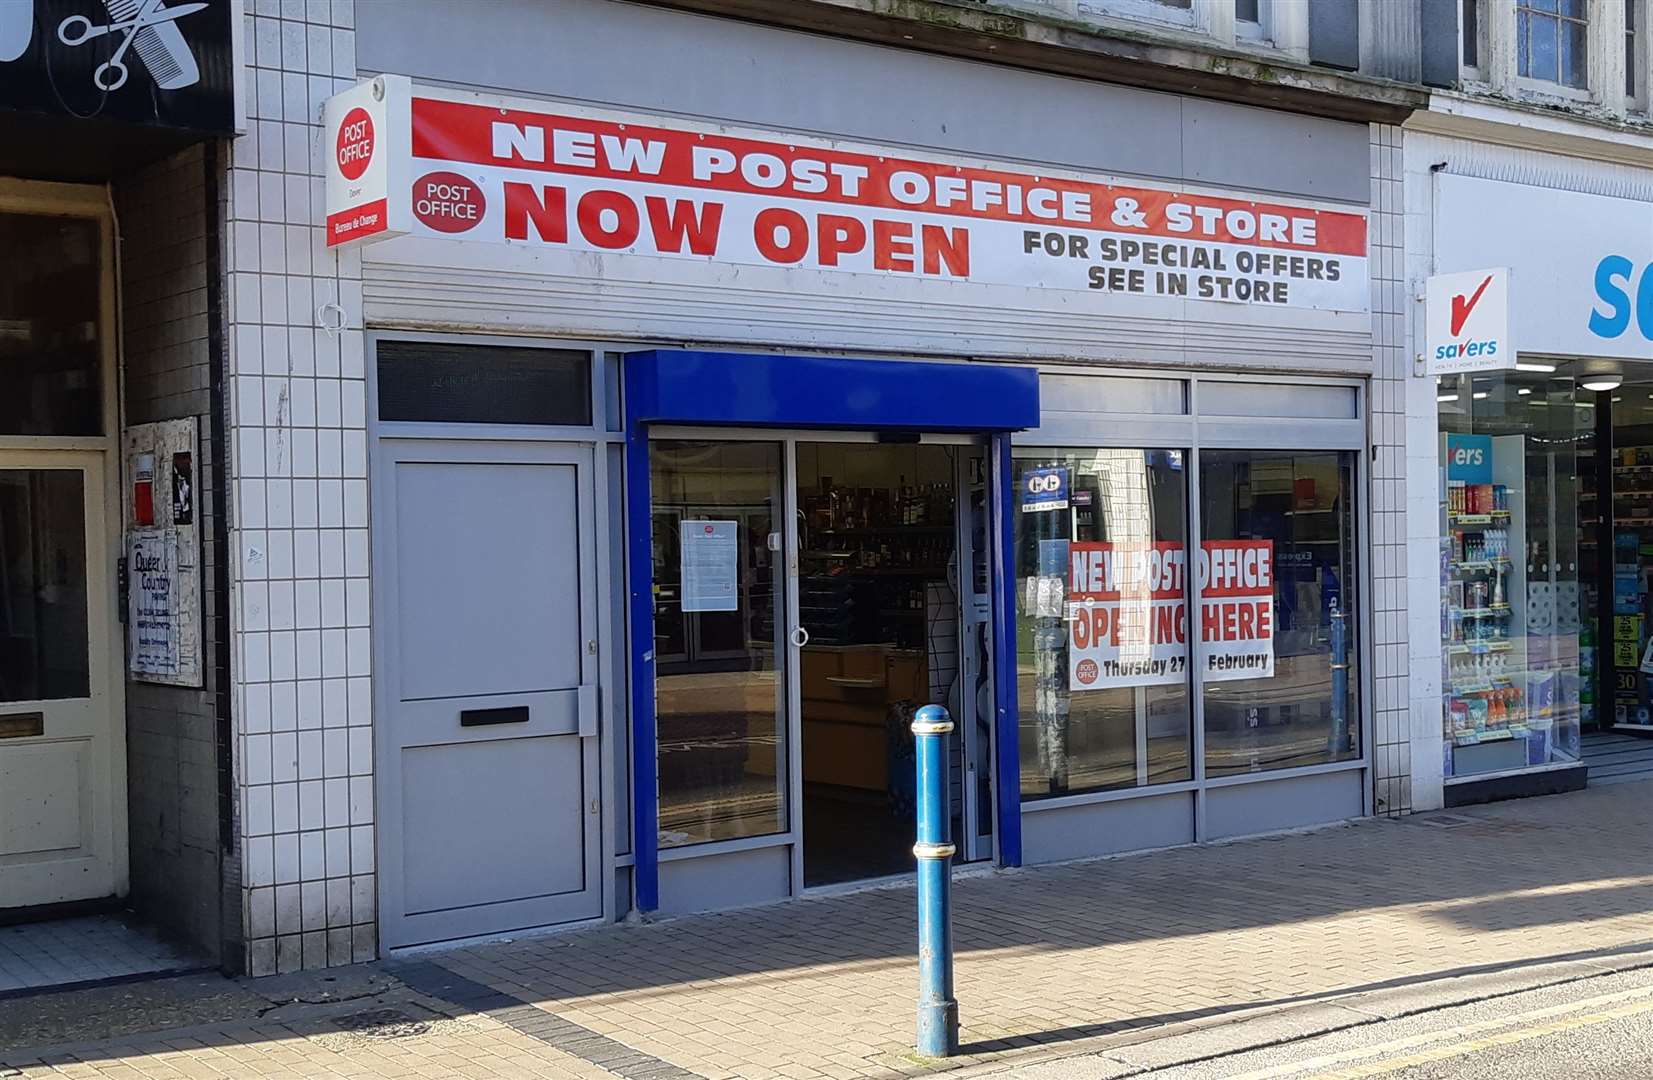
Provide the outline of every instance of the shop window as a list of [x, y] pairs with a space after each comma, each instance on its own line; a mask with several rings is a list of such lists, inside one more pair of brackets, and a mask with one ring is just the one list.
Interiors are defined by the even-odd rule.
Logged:
[[1480, 37], [1481, 9], [1481, 0], [1461, 0], [1461, 20], [1460, 24], [1463, 66], [1472, 69], [1478, 68], [1481, 46]]
[[660, 847], [665, 848], [778, 833], [787, 830], [787, 769], [784, 593], [779, 538], [784, 504], [781, 445], [763, 442], [652, 441], [650, 445], [655, 613], [656, 695]]
[[[1614, 548], [1602, 550], [1593, 542], [1601, 527], [1604, 501], [1595, 480], [1597, 397], [1619, 401], [1622, 393], [1583, 391], [1569, 374], [1511, 372], [1444, 378], [1438, 392], [1442, 467], [1440, 576], [1442, 584], [1444, 775], [1450, 779], [1579, 759], [1581, 716], [1597, 719], [1596, 666], [1599, 658], [1624, 660], [1625, 671], [1635, 672], [1643, 639], [1637, 529], [1626, 526], [1609, 535]], [[1609, 603], [1611, 647], [1598, 649], [1595, 617]], [[1628, 573], [1608, 575], [1610, 594], [1595, 589], [1600, 570], [1623, 562]], [[1633, 674], [1623, 698], [1631, 711], [1641, 691]], [[1637, 479], [1636, 469], [1627, 468], [1612, 481]], [[1625, 559], [1616, 548], [1620, 537], [1629, 542]], [[1623, 521], [1636, 522], [1629, 504]]]
[[585, 351], [429, 341], [382, 340], [376, 345], [379, 420], [405, 422], [588, 426], [592, 423], [591, 356]]
[[1181, 380], [1044, 373], [1039, 377], [1043, 417], [1064, 413], [1104, 413], [1133, 415], [1186, 415], [1188, 411], [1187, 398], [1187, 383]]
[[1588, 0], [1518, 0], [1516, 8], [1517, 20], [1517, 66], [1519, 76], [1576, 89], [1585, 89], [1587, 85]]
[[1357, 390], [1351, 386], [1237, 382], [1206, 380], [1201, 382], [1199, 408], [1202, 415], [1315, 419], [1356, 419], [1360, 415]]
[[1358, 619], [1353, 453], [1221, 450], [1200, 453], [1201, 543], [1195, 566], [1202, 592], [1198, 624], [1201, 633], [1206, 775], [1211, 778], [1356, 759], [1360, 756]]
[[100, 224], [90, 219], [0, 213], [0, 362], [6, 392], [0, 396], [0, 435], [85, 436], [103, 434], [100, 321], [102, 285]]
[[1028, 800], [1191, 779], [1192, 714], [1189, 695], [1185, 568], [1187, 503], [1186, 455], [1179, 450], [1067, 449], [1016, 451], [1017, 655], [1023, 798]]

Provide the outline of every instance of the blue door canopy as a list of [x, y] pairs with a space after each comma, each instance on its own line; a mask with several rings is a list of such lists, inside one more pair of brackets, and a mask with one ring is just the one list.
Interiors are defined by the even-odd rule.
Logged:
[[895, 429], [930, 432], [1001, 432], [1039, 426], [1038, 374], [1033, 367], [970, 363], [945, 363], [687, 350], [653, 350], [626, 355], [627, 416], [631, 424], [657, 422], [806, 428]]

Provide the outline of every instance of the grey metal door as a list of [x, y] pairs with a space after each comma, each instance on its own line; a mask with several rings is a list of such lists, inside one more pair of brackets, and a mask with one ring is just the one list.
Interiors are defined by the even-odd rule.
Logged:
[[592, 454], [589, 448], [546, 444], [382, 440], [379, 445], [376, 499], [375, 623], [381, 635], [378, 704], [381, 933], [389, 948], [595, 918], [602, 913], [597, 688], [599, 670]]

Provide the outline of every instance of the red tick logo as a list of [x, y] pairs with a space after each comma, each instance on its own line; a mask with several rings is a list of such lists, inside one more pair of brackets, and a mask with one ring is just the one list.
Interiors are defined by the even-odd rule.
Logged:
[[1488, 275], [1467, 299], [1460, 295], [1453, 296], [1451, 304], [1450, 327], [1450, 334], [1455, 337], [1459, 334], [1464, 324], [1492, 280], [1492, 275]]

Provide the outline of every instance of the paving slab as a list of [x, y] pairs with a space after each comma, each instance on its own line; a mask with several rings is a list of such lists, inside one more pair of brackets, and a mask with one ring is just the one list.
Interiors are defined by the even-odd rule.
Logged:
[[1581, 793], [1107, 860], [961, 876], [955, 887], [956, 984], [964, 1053], [946, 1063], [912, 1054], [916, 986], [914, 898], [911, 888], [875, 888], [762, 907], [431, 952], [352, 969], [239, 984], [268, 1003], [260, 1021], [189, 1030], [199, 1046], [172, 1048], [157, 1034], [124, 1035], [118, 1044], [43, 1048], [30, 1075], [71, 1075], [99, 1061], [106, 1075], [171, 1076], [221, 1059], [245, 1059], [239, 1075], [318, 1074], [615, 1077], [637, 1080], [754, 1080], [801, 1076], [891, 1078], [948, 1070], [989, 1071], [1110, 1051], [1094, 1075], [1164, 1059], [1176, 1038], [1216, 1046], [1243, 1020], [1254, 1036], [1285, 1040], [1608, 972], [1639, 970], [1653, 963], [1653, 783], [1627, 783]]

